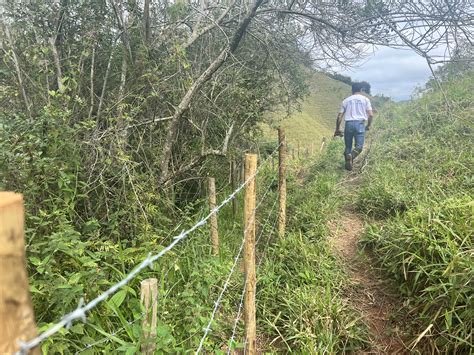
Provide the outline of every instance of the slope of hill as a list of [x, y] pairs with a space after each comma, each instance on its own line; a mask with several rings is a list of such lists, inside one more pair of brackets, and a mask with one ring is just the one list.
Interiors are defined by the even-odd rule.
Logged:
[[324, 136], [331, 136], [334, 130], [336, 116], [342, 100], [350, 94], [350, 88], [348, 85], [333, 79], [319, 72], [312, 71], [307, 73], [312, 77], [309, 80], [309, 94], [302, 103], [300, 112], [295, 112], [288, 116], [283, 112], [272, 113], [270, 125], [265, 125], [262, 129], [266, 137], [274, 137], [274, 132], [269, 127], [275, 128], [279, 126], [283, 127], [286, 132], [287, 139], [290, 145], [295, 146], [300, 143], [301, 147], [309, 148], [312, 143], [318, 148]]
[[411, 321], [406, 323], [402, 329], [417, 347], [419, 353], [469, 354], [474, 349], [473, 334], [473, 321], [474, 267], [472, 255], [474, 248], [474, 182], [472, 175], [474, 164], [474, 128], [473, 124], [474, 100], [474, 70], [442, 83], [444, 91], [434, 88], [425, 92], [422, 97], [407, 104], [390, 105], [385, 108], [376, 123], [369, 157], [366, 161], [362, 181], [357, 190], [357, 204], [359, 211], [378, 220], [367, 228], [360, 245], [364, 246], [387, 273], [387, 278], [395, 281], [401, 295], [405, 298], [403, 311], [410, 315]]

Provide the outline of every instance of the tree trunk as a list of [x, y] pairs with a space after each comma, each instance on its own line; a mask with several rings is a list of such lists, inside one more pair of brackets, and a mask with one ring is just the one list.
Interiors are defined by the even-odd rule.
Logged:
[[24, 102], [29, 115], [30, 119], [32, 118], [31, 107], [31, 105], [27, 95], [23, 80], [23, 78], [20, 67], [19, 61], [13, 46], [13, 43], [9, 29], [6, 24], [4, 29], [6, 36], [10, 46], [12, 55], [12, 60], [14, 65], [18, 83], [19, 89], [21, 93]]
[[56, 37], [50, 37], [49, 40], [51, 47], [56, 70], [57, 86], [59, 91], [62, 92], [63, 90], [62, 72], [59, 54], [57, 50], [57, 48], [55, 44], [56, 40]]
[[151, 37], [150, 26], [150, 0], [145, 0], [144, 5], [144, 33], [145, 43], [148, 47], [150, 44]]
[[238, 47], [251, 21], [255, 16], [258, 8], [263, 2], [265, 0], [256, 0], [249, 11], [240, 23], [230, 42], [220, 53], [202, 74], [198, 78], [188, 90], [182, 99], [172, 117], [163, 146], [161, 154], [159, 185], [163, 184], [168, 179], [169, 171], [169, 165], [171, 157], [173, 143], [176, 139], [180, 120], [184, 113], [188, 108], [195, 95], [200, 89], [222, 65], [227, 60], [228, 56], [234, 52]]

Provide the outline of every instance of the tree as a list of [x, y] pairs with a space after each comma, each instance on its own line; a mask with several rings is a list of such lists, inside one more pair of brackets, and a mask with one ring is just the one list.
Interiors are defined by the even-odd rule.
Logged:
[[[84, 182], [83, 193], [89, 197], [75, 209], [78, 214], [87, 216], [108, 216], [130, 197], [127, 192], [134, 186], [133, 198], [142, 215], [146, 216], [139, 191], [152, 191], [157, 194], [182, 180], [201, 175], [207, 164], [231, 155], [237, 155], [249, 146], [254, 129], [265, 117], [264, 113], [283, 105], [294, 106], [305, 92], [304, 74], [300, 69], [306, 65], [328, 70], [335, 65], [350, 65], [361, 59], [373, 45], [413, 48], [432, 64], [441, 59], [432, 56], [434, 49], [472, 38], [473, 7], [465, 0], [379, 1], [342, 1], [334, 2], [310, 1], [256, 0], [252, 2], [233, 0], [222, 2], [195, 0], [170, 2], [160, 1], [87, 0], [83, 1], [51, 0], [20, 2], [9, 0], [1, 3], [1, 27], [0, 100], [3, 104], [1, 119], [13, 124], [22, 138], [30, 123], [44, 117], [44, 123], [36, 133], [39, 140], [47, 141], [51, 130], [59, 121], [64, 128], [62, 139], [73, 142], [80, 162], [71, 167], [60, 149], [44, 149], [43, 156], [63, 159], [66, 170], [75, 171], [78, 181]], [[17, 175], [31, 178], [27, 173]]]
[[369, 96], [371, 93], [371, 86], [367, 81], [363, 81], [359, 83], [362, 84], [362, 91], [368, 94]]

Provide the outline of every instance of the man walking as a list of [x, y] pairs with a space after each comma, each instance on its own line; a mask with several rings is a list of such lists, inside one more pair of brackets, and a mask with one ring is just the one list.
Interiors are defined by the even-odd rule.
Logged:
[[[362, 86], [359, 82], [352, 85], [352, 95], [343, 100], [340, 111], [337, 116], [335, 136], [344, 136], [345, 148], [344, 154], [345, 158], [345, 168], [350, 171], [352, 170], [353, 159], [362, 152], [365, 138], [365, 132], [370, 129], [372, 123], [373, 115], [372, 107], [370, 101], [366, 96], [362, 95]], [[343, 116], [345, 122], [344, 135], [340, 129]], [[355, 139], [355, 147], [353, 150], [353, 143]]]

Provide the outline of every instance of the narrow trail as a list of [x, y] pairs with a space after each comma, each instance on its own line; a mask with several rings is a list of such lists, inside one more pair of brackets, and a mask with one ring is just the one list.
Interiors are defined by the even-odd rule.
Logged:
[[340, 186], [344, 191], [344, 195], [348, 196], [347, 203], [340, 211], [338, 219], [328, 223], [331, 233], [330, 242], [336, 253], [340, 257], [343, 266], [350, 279], [350, 286], [347, 291], [347, 300], [355, 309], [359, 311], [370, 332], [370, 348], [360, 354], [404, 354], [408, 352], [399, 334], [401, 320], [396, 317], [397, 313], [403, 306], [401, 299], [396, 296], [396, 290], [393, 290], [372, 263], [370, 256], [358, 250], [358, 243], [364, 230], [365, 218], [355, 211], [350, 202], [350, 193], [355, 190], [359, 182], [358, 176], [350, 173]]

